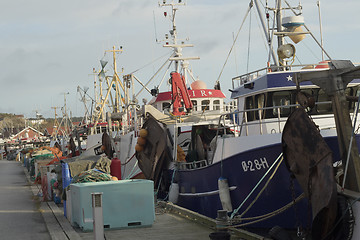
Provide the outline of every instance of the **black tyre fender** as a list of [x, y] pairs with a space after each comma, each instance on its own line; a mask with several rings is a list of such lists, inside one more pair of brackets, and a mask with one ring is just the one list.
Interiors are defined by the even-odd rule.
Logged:
[[349, 199], [342, 195], [338, 195], [338, 210], [336, 224], [333, 234], [333, 239], [336, 240], [351, 240], [353, 233], [355, 223], [354, 218], [353, 212]]
[[271, 238], [271, 239], [276, 240], [292, 240], [291, 236], [289, 235], [287, 231], [278, 226], [274, 226], [271, 230], [270, 228], [269, 234]]

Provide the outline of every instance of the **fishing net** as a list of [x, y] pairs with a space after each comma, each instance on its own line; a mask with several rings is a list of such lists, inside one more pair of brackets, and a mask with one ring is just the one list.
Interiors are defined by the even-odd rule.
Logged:
[[91, 170], [84, 171], [77, 175], [72, 179], [71, 183], [79, 183], [94, 182], [111, 181], [111, 175], [106, 173], [104, 173], [96, 169], [89, 169]]

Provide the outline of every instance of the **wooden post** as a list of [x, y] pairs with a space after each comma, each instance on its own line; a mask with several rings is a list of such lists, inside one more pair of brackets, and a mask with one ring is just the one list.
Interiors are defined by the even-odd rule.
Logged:
[[[359, 152], [355, 137], [352, 139], [352, 143], [350, 147], [353, 129], [348, 108], [348, 103], [346, 99], [345, 90], [348, 83], [357, 78], [360, 78], [360, 67], [355, 67], [349, 60], [332, 60], [329, 64], [330, 69], [328, 70], [319, 71], [301, 72], [294, 74], [296, 84], [299, 85], [300, 82], [309, 81], [323, 89], [332, 99], [332, 103], [337, 131], [340, 154], [343, 165], [344, 172], [346, 176], [345, 187], [350, 190], [360, 192], [360, 161]], [[346, 167], [347, 157], [350, 150], [350, 157], [348, 163]]]
[[[356, 139], [354, 138], [351, 146], [349, 145], [352, 133], [352, 123], [350, 118], [349, 111], [347, 106], [348, 104], [344, 90], [340, 90], [332, 96], [332, 102], [334, 113], [335, 120], [339, 146], [340, 151], [340, 155], [343, 163], [343, 170], [347, 169], [345, 188], [355, 191], [360, 191], [360, 160], [359, 153], [357, 148]], [[349, 165], [346, 169], [346, 165], [347, 155], [350, 150], [350, 158]]]

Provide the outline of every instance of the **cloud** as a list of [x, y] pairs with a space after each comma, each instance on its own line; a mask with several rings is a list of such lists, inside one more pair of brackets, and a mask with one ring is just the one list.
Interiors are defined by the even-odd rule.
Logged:
[[[163, 49], [160, 44], [155, 44], [155, 26], [158, 40], [163, 39], [170, 26], [169, 20], [162, 15], [169, 8], [158, 8], [157, 1], [139, 0], [109, 0], [105, 1], [91, 0], [64, 1], [22, 0], [13, 1], [4, 1], [0, 10], [0, 64], [1, 68], [0, 79], [2, 89], [6, 89], [0, 99], [11, 99], [6, 108], [0, 109], [0, 111], [12, 111], [30, 116], [34, 115], [33, 108], [40, 108], [53, 116], [50, 106], [63, 106], [62, 92], [69, 92], [69, 106], [77, 106], [77, 114], [82, 114], [81, 106], [76, 95], [76, 86], [84, 86], [93, 87], [92, 68], [100, 69], [99, 60], [103, 58], [111, 61], [112, 55], [104, 52], [115, 46], [123, 46], [124, 52], [117, 56], [119, 72], [123, 66], [126, 73], [150, 64], [137, 73], [145, 83], [165, 60], [153, 61], [170, 50]], [[238, 31], [248, 5], [249, 1], [230, 0], [226, 1], [204, 0], [188, 0], [186, 7], [180, 7], [177, 16], [177, 28], [180, 38], [185, 39], [189, 37], [189, 42], [194, 44], [195, 48], [188, 48], [183, 51], [186, 56], [200, 56], [200, 60], [193, 61], [192, 65], [195, 75], [206, 81], [208, 86], [212, 86], [220, 72], [232, 44], [233, 33]], [[334, 58], [352, 59], [359, 63], [359, 48], [356, 43], [360, 26], [358, 24], [360, 16], [357, 12], [360, 7], [360, 1], [348, 0], [346, 5], [334, 0], [322, 1], [323, 30], [325, 46]], [[231, 77], [246, 71], [247, 64], [248, 22], [245, 24], [235, 50], [236, 55], [231, 55], [222, 77], [222, 84], [231, 88]], [[251, 38], [251, 53], [249, 71], [266, 65], [267, 54], [264, 50], [262, 37], [255, 20], [257, 13], [253, 10], [252, 20], [255, 30]], [[304, 2], [303, 12], [307, 25], [319, 36], [316, 2]], [[309, 40], [309, 35], [306, 40], [309, 49], [297, 46], [297, 54], [307, 62], [310, 57], [314, 59], [310, 49], [320, 56], [320, 52]], [[150, 83], [151, 89], [156, 83]]]

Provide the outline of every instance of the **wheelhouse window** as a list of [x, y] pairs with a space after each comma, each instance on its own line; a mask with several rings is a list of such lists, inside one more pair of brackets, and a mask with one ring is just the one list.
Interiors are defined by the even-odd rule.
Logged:
[[213, 103], [213, 110], [220, 110], [220, 100], [214, 100]]
[[255, 119], [254, 110], [253, 112], [254, 106], [254, 96], [250, 96], [245, 99], [245, 108], [246, 110], [250, 110], [251, 111], [246, 111], [245, 114], [247, 121], [251, 121]]
[[[295, 107], [287, 107], [298, 103], [296, 99], [297, 95], [297, 90], [293, 90], [287, 90], [272, 92], [263, 93], [251, 96], [245, 98], [245, 109], [244, 118], [246, 117], [247, 121], [252, 121], [262, 119], [277, 118], [280, 113], [280, 117], [288, 117]], [[308, 88], [306, 89], [301, 89], [301, 92], [305, 93], [306, 95], [311, 96], [315, 99], [316, 104], [314, 108], [307, 113], [313, 115], [329, 114], [333, 114], [332, 104], [331, 99], [322, 89], [318, 88]], [[350, 87], [345, 90], [346, 96], [357, 97], [360, 95], [360, 87], [356, 86], [354, 87]], [[353, 112], [357, 101], [349, 101], [347, 106], [350, 112]], [[279, 107], [277, 108], [269, 109], [265, 111], [261, 109], [265, 107]]]
[[163, 102], [165, 103], [162, 103], [162, 108], [163, 112], [165, 110], [170, 110], [170, 108], [171, 104], [167, 102]]
[[288, 117], [291, 111], [290, 107], [285, 107], [292, 104], [291, 99], [291, 91], [282, 91], [280, 92], [274, 92], [272, 96], [272, 105], [274, 106], [278, 106], [281, 108], [274, 108], [273, 111], [273, 115], [274, 117], [278, 116], [279, 111], [280, 113], [280, 117]]
[[259, 109], [257, 112], [255, 112], [256, 119], [264, 119], [265, 117], [265, 111], [261, 108], [264, 108], [266, 105], [266, 95], [264, 94], [259, 94], [255, 96], [255, 98], [256, 108]]
[[201, 103], [201, 109], [202, 111], [206, 110], [210, 110], [209, 109], [210, 100], [202, 100]]

